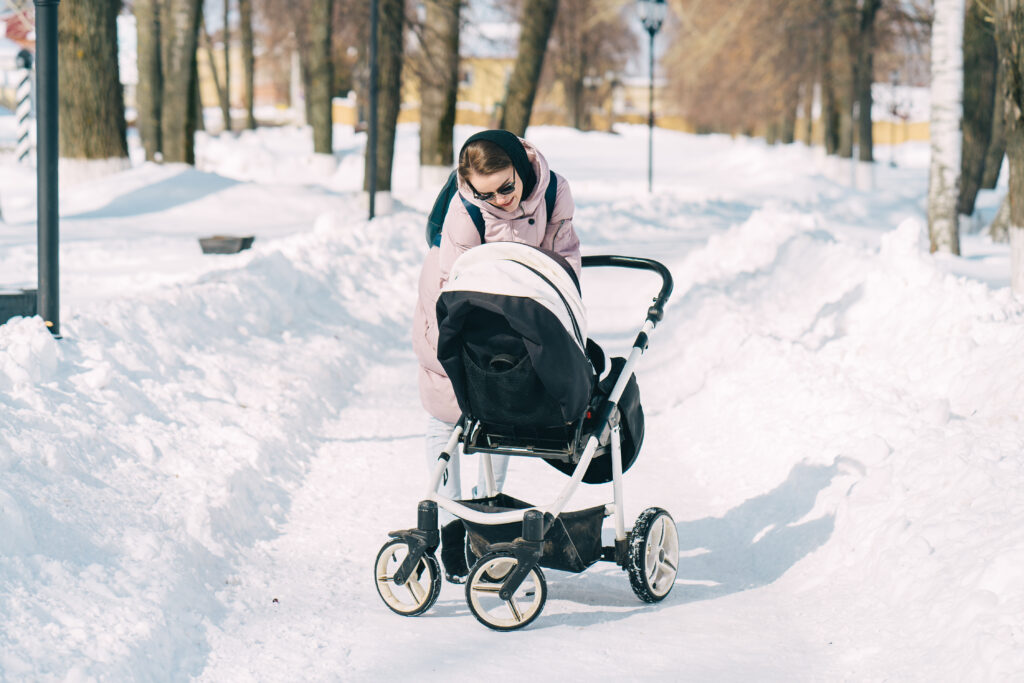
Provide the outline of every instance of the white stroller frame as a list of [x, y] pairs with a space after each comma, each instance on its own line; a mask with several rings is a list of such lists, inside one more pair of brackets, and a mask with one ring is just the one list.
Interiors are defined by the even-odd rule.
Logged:
[[[478, 621], [495, 630], [512, 630], [525, 626], [539, 615], [546, 597], [546, 585], [538, 565], [546, 529], [563, 511], [584, 477], [608, 429], [612, 470], [613, 502], [604, 506], [604, 516], [614, 516], [616, 561], [628, 571], [634, 592], [644, 601], [655, 602], [665, 598], [675, 581], [678, 552], [677, 532], [670, 515], [660, 508], [649, 508], [640, 515], [632, 531], [627, 531], [624, 517], [622, 445], [617, 406], [648, 344], [649, 336], [663, 316], [663, 309], [672, 290], [672, 276], [663, 264], [649, 259], [609, 255], [583, 257], [582, 266], [613, 266], [656, 271], [662, 278], [662, 288], [647, 312], [647, 318], [608, 397], [600, 417], [569, 480], [551, 503], [491, 513], [479, 511], [438, 492], [438, 486], [456, 448], [463, 446], [465, 418], [455, 426], [430, 475], [426, 494], [419, 506], [419, 528], [391, 533], [392, 539], [380, 551], [375, 569], [378, 591], [388, 608], [407, 617], [423, 613], [432, 605], [440, 591], [440, 572], [433, 552], [439, 546], [437, 507], [443, 508], [461, 520], [488, 526], [522, 522], [524, 535], [513, 543], [498, 543], [472, 567], [466, 586], [467, 601]], [[475, 449], [482, 457], [488, 499], [498, 495], [490, 453], [533, 455], [527, 448]], [[511, 613], [511, 618], [503, 617], [484, 607], [480, 596], [495, 592]], [[412, 605], [403, 600], [404, 588], [412, 595]], [[525, 611], [520, 610], [517, 599], [531, 603]]]
[[[473, 522], [490, 525], [521, 521], [530, 508], [555, 517], [561, 513], [579, 485], [600, 443], [601, 429], [589, 437], [582, 456], [571, 477], [555, 500], [547, 505], [499, 513], [484, 513], [470, 508], [436, 491], [455, 449], [459, 446], [463, 432], [463, 424], [456, 425], [445, 448], [439, 456], [431, 476], [425, 500], [431, 500], [457, 517]], [[626, 535], [623, 507], [622, 480], [621, 427], [617, 424], [611, 427], [610, 443], [613, 480], [613, 503], [606, 505], [607, 511], [615, 517], [616, 540], [625, 541]], [[626, 363], [608, 398], [608, 403], [616, 406], [645, 348], [634, 346]], [[490, 453], [481, 452], [488, 497], [496, 496], [497, 490]], [[649, 319], [644, 325], [638, 337], [646, 340], [656, 325]]]

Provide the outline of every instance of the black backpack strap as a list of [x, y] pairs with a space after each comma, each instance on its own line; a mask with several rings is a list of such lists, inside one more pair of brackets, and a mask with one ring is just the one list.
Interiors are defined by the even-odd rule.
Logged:
[[426, 230], [426, 237], [428, 246], [439, 246], [443, 224], [452, 199], [457, 193], [457, 186], [456, 171], [452, 171], [436, 198], [433, 206], [429, 214]]
[[485, 240], [484, 237], [485, 230], [484, 219], [481, 210], [476, 206], [460, 195], [459, 196], [466, 210], [473, 222], [478, 232], [480, 239], [480, 243], [483, 244]]
[[557, 177], [553, 171], [550, 171], [550, 180], [545, 193], [545, 201], [547, 212], [547, 220], [550, 222], [553, 212], [555, 204], [557, 191]]

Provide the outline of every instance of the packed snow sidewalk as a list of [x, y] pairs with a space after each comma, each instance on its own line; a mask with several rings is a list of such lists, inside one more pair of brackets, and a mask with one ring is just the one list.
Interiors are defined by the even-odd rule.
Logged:
[[[445, 586], [437, 605], [423, 617], [404, 620], [385, 609], [372, 586], [371, 563], [388, 530], [412, 525], [424, 482], [421, 425], [408, 331], [431, 191], [415, 189], [416, 129], [400, 129], [395, 183], [397, 212], [368, 224], [358, 200], [362, 137], [339, 128], [339, 169], [325, 181], [299, 130], [267, 130], [237, 138], [203, 139], [198, 170], [147, 166], [65, 188], [62, 208], [63, 340], [54, 342], [38, 320], [16, 320], [0, 327], [0, 680], [383, 680], [408, 675], [427, 681], [519, 671], [539, 680], [619, 678], [721, 680], [1006, 680], [1024, 674], [1024, 381], [1024, 307], [1008, 295], [1006, 251], [977, 234], [964, 237], [964, 259], [933, 259], [921, 242], [926, 163], [916, 148], [899, 149], [899, 168], [876, 167], [875, 191], [849, 188], [847, 172], [798, 147], [771, 149], [756, 141], [657, 133], [655, 194], [645, 194], [645, 128], [624, 128], [618, 137], [538, 127], [529, 133], [572, 184], [585, 253], [624, 253], [658, 258], [672, 268], [677, 288], [638, 374], [648, 422], [643, 455], [626, 477], [627, 519], [654, 505], [674, 514], [683, 548], [678, 585], [657, 607], [637, 602], [622, 571], [608, 564], [577, 575], [548, 572], [549, 600], [541, 619], [523, 633], [492, 634], [471, 618], [460, 586]], [[624, 353], [657, 286], [650, 276], [587, 270], [583, 283], [593, 334], [611, 353]], [[0, 225], [0, 285], [32, 283], [31, 178], [5, 161], [0, 167], [5, 225]], [[514, 462], [508, 492], [541, 503], [560, 485], [560, 475], [536, 462]], [[229, 257], [201, 256], [195, 238], [216, 232], [257, 235], [253, 250]], [[589, 487], [574, 501], [580, 507], [607, 500], [606, 491]]]

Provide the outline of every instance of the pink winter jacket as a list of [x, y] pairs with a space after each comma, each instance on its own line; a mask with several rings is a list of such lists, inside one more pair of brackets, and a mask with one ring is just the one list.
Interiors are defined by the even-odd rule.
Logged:
[[[454, 197], [445, 218], [440, 247], [430, 247], [424, 262], [419, 281], [419, 296], [413, 320], [412, 336], [414, 349], [420, 364], [418, 379], [421, 402], [429, 413], [442, 421], [454, 423], [461, 415], [450, 381], [437, 359], [438, 331], [436, 317], [436, 302], [441, 289], [447, 281], [452, 265], [458, 256], [481, 243], [478, 231], [459, 197]], [[523, 144], [537, 177], [537, 184], [530, 196], [522, 199], [519, 206], [512, 212], [503, 211], [486, 202], [474, 199], [472, 192], [460, 177], [458, 183], [460, 195], [481, 209], [484, 220], [486, 242], [514, 241], [555, 251], [567, 259], [579, 277], [581, 265], [579, 241], [572, 224], [575, 206], [568, 182], [557, 172], [557, 193], [552, 216], [547, 216], [544, 195], [551, 178], [547, 161], [531, 143], [523, 140]]]

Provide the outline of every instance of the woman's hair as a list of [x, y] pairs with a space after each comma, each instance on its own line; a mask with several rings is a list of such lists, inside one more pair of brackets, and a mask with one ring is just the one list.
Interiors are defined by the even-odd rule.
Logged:
[[477, 175], [490, 175], [508, 168], [513, 165], [512, 159], [500, 146], [488, 140], [476, 140], [467, 144], [460, 153], [458, 171], [461, 178], [468, 183], [468, 177], [471, 172]]

